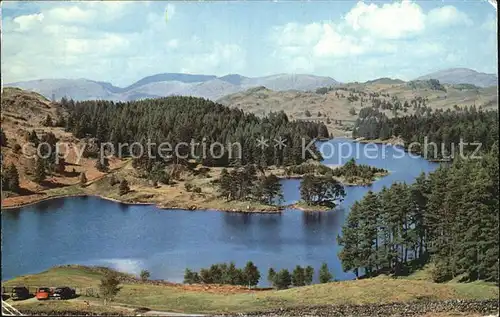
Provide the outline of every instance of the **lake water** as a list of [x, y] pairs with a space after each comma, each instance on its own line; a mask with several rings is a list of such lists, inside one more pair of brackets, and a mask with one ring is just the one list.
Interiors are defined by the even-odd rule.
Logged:
[[[395, 182], [412, 183], [420, 173], [433, 171], [438, 165], [417, 157], [413, 157], [396, 147], [355, 143], [348, 139], [335, 139], [319, 143], [326, 158], [324, 164], [343, 164], [352, 156], [359, 163], [384, 168], [390, 171], [389, 175], [378, 180], [370, 187], [346, 187], [346, 199], [334, 210], [327, 212], [303, 212], [295, 210], [287, 210], [280, 214], [244, 214], [213, 211], [179, 211], [159, 209], [153, 206], [125, 205], [91, 197], [81, 197], [57, 199], [18, 209], [2, 212], [2, 280], [29, 273], [37, 273], [56, 265], [71, 264], [104, 265], [132, 273], [138, 273], [143, 269], [149, 270], [152, 278], [181, 282], [185, 268], [198, 269], [215, 263], [233, 261], [240, 267], [250, 260], [258, 266], [262, 275], [261, 284], [266, 285], [266, 279], [268, 267], [293, 269], [297, 265], [311, 265], [317, 270], [323, 262], [327, 262], [335, 278], [341, 280], [354, 278], [354, 274], [343, 272], [337, 255], [339, 251], [336, 238], [353, 202], [362, 198], [368, 190], [378, 191]], [[284, 202], [289, 204], [299, 200], [300, 180], [283, 180]]]

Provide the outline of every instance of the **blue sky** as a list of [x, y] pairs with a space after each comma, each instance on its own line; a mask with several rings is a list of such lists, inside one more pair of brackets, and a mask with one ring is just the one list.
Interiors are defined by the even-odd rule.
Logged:
[[497, 73], [496, 11], [487, 1], [411, 1], [381, 2], [331, 1], [277, 1], [272, 2], [260, 1], [230, 2], [162, 2], [158, 1], [140, 2], [2, 2], [3, 45], [2, 50], [2, 75], [4, 83], [44, 78], [85, 78], [110, 82], [123, 87], [147, 75], [166, 72], [178, 72], [222, 75], [236, 73], [251, 77], [282, 73], [303, 73], [330, 76], [340, 81], [363, 81], [380, 77], [395, 77], [407, 80], [429, 72], [452, 67], [468, 67], [482, 72]]

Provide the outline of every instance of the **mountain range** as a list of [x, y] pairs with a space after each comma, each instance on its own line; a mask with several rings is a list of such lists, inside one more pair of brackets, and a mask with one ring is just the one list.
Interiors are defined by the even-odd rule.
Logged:
[[[110, 83], [86, 79], [44, 79], [18, 82], [6, 84], [5, 86], [16, 87], [37, 92], [48, 98], [58, 100], [63, 97], [71, 98], [76, 100], [95, 99], [127, 101], [149, 98], [155, 98], [173, 95], [185, 95], [216, 100], [224, 96], [243, 91], [250, 88], [263, 87], [276, 91], [313, 91], [318, 88], [339, 85], [338, 81], [330, 77], [301, 74], [280, 74], [262, 77], [247, 77], [236, 74], [231, 74], [220, 77], [209, 75], [172, 73], [163, 73], [145, 77], [126, 87], [117, 87]], [[441, 82], [450, 84], [465, 83], [483, 87], [497, 85], [498, 77], [493, 74], [480, 73], [470, 69], [457, 68], [444, 70], [422, 76], [416, 79], [427, 79], [432, 78], [437, 79]], [[404, 82], [398, 79], [381, 78], [385, 81]]]
[[452, 84], [472, 84], [479, 87], [487, 87], [494, 86], [498, 85], [498, 79], [497, 75], [493, 74], [483, 73], [473, 70], [466, 68], [453, 68], [434, 72], [417, 78], [417, 80], [438, 79], [441, 83]]

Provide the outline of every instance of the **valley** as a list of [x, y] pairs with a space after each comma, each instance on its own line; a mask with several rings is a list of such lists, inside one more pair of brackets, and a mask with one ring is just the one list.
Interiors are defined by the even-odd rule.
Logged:
[[500, 201], [497, 1], [492, 1], [245, 1], [10, 1], [1, 2], [1, 67], [0, 160], [2, 315], [80, 316], [361, 317], [499, 317], [500, 274]]
[[[403, 242], [392, 263], [378, 262], [391, 277], [374, 273], [374, 267], [350, 251], [354, 232], [340, 225], [345, 221], [353, 229], [352, 220], [375, 208], [366, 207], [376, 198], [379, 205], [389, 204], [406, 215], [414, 212], [402, 199], [421, 188], [398, 184], [438, 182], [441, 177], [460, 177], [442, 172], [438, 164], [404, 154], [402, 159], [372, 159], [361, 151], [377, 143], [377, 152], [392, 155], [401, 150], [387, 142], [397, 143], [408, 140], [407, 133], [418, 139], [430, 131], [436, 136], [446, 132], [424, 123], [419, 131], [417, 120], [442, 121], [444, 129], [455, 130], [454, 125], [469, 126], [475, 119], [498, 110], [496, 87], [482, 88], [469, 85], [444, 84], [431, 80], [403, 82], [386, 78], [363, 83], [338, 84], [309, 91], [275, 91], [261, 86], [223, 97], [216, 102], [188, 97], [173, 97], [123, 103], [64, 100], [53, 102], [38, 94], [16, 88], [4, 88], [2, 102], [2, 158], [7, 186], [13, 186], [11, 170], [14, 165], [19, 175], [19, 189], [2, 188], [2, 209], [2, 231], [11, 237], [42, 242], [38, 237], [23, 237], [27, 232], [15, 229], [46, 221], [48, 228], [58, 227], [58, 234], [88, 239], [89, 228], [68, 232], [57, 224], [75, 221], [89, 223], [101, 219], [85, 249], [87, 261], [57, 243], [53, 247], [55, 261], [42, 259], [36, 264], [58, 275], [58, 269], [48, 269], [62, 263], [77, 263], [83, 265], [107, 265], [130, 273], [140, 267], [150, 267], [157, 278], [179, 283], [186, 263], [196, 263], [197, 268], [222, 260], [242, 262], [248, 259], [246, 252], [233, 244], [248, 245], [249, 231], [256, 230], [250, 248], [259, 251], [251, 257], [260, 267], [270, 266], [270, 256], [280, 254], [271, 264], [286, 267], [303, 255], [302, 247], [316, 249], [307, 253], [308, 262], [317, 265], [324, 261], [323, 253], [332, 252], [331, 240], [342, 231], [345, 235], [332, 249], [338, 256], [328, 261], [337, 282], [292, 288], [288, 290], [233, 290], [225, 286], [175, 284], [155, 287], [166, 299], [156, 302], [136, 295], [147, 291], [134, 283], [123, 282], [124, 292], [116, 298], [117, 305], [101, 307], [100, 300], [85, 296], [61, 305], [20, 303], [19, 308], [34, 312], [94, 310], [99, 313], [125, 314], [132, 309], [146, 306], [151, 310], [202, 313], [260, 312], [272, 314], [278, 307], [293, 312], [305, 302], [312, 306], [299, 309], [320, 309], [318, 305], [334, 304], [323, 309], [330, 311], [355, 310], [361, 316], [364, 309], [355, 305], [387, 304], [392, 315], [408, 303], [414, 309], [424, 302], [419, 313], [434, 311], [442, 304], [444, 313], [458, 309], [445, 301], [455, 299], [474, 300], [478, 291], [482, 300], [496, 296], [489, 267], [482, 277], [489, 282], [469, 282], [475, 272], [469, 265], [459, 270], [460, 279], [449, 277], [447, 266], [418, 269], [407, 278], [396, 267], [411, 267], [405, 249], [424, 250], [422, 242]], [[196, 158], [158, 161], [126, 156], [102, 159], [95, 144], [107, 140], [143, 142], [142, 135], [154, 135], [156, 139], [176, 142], [198, 136], [203, 130], [213, 141], [246, 140], [264, 135], [271, 139], [288, 132], [290, 151], [281, 153], [260, 149], [252, 142], [243, 142], [245, 156], [233, 160], [224, 155], [216, 160]], [[43, 181], [39, 180], [39, 161], [24, 157], [19, 148], [31, 142], [52, 142], [56, 140], [67, 144], [60, 154], [67, 157], [58, 164], [51, 156], [44, 162]], [[150, 238], [173, 242], [166, 255], [161, 247], [154, 244], [147, 247], [134, 238], [140, 230], [133, 223], [150, 229]], [[318, 138], [313, 149], [322, 155], [322, 160], [300, 158], [298, 137], [306, 135], [308, 139]], [[185, 298], [204, 296], [218, 303], [212, 307], [183, 304], [179, 307], [178, 292], [180, 288]], [[278, 242], [262, 250], [262, 236], [276, 235], [282, 222], [288, 228], [296, 228], [292, 236], [279, 234]], [[13, 277], [40, 271], [25, 263], [20, 266], [11, 262], [2, 271]], [[102, 254], [100, 240], [103, 232], [117, 232], [118, 228], [131, 239], [106, 238], [113, 247]], [[12, 279], [6, 283], [52, 283], [57, 277], [47, 277], [43, 274]], [[495, 137], [477, 123], [470, 135], [480, 137], [493, 152]], [[16, 247], [23, 244], [25, 252], [37, 253], [42, 246], [26, 246], [19, 240], [3, 247], [13, 258], [20, 258]], [[204, 261], [192, 260], [205, 250], [204, 241], [215, 241]], [[343, 297], [320, 295], [333, 293], [339, 289], [361, 300], [350, 301]], [[318, 190], [324, 185], [329, 196], [324, 202], [317, 199], [324, 193], [307, 194], [307, 190]], [[73, 274], [80, 278], [89, 268], [63, 273], [68, 282]], [[162, 236], [167, 223], [174, 224], [168, 231], [176, 232], [177, 238]], [[357, 151], [343, 157], [341, 149], [347, 144]], [[385, 202], [379, 193], [388, 193], [399, 200]], [[296, 238], [301, 230], [304, 237], [286, 246], [281, 242]], [[374, 118], [385, 116], [380, 127], [369, 123]], [[398, 128], [399, 120], [408, 120], [408, 131]], [[351, 281], [361, 271], [372, 278]], [[414, 276], [427, 275], [427, 282], [414, 282]], [[160, 269], [169, 256], [169, 273]], [[435, 174], [425, 181], [419, 176], [421, 172]], [[471, 164], [470, 170], [482, 174], [481, 167]], [[354, 127], [354, 136], [364, 138], [363, 143], [351, 140]], [[222, 235], [206, 232], [207, 224]], [[462, 177], [460, 165], [450, 169]], [[491, 170], [492, 151], [485, 160]], [[59, 216], [45, 218], [47, 209]], [[325, 151], [328, 147], [338, 154], [332, 157]], [[307, 177], [312, 179], [309, 189], [304, 189]], [[252, 296], [251, 307], [244, 305], [249, 301], [244, 296]], [[209, 211], [205, 213], [186, 213], [187, 210]], [[185, 254], [174, 258], [167, 255], [179, 252]], [[110, 221], [101, 220], [103, 209]], [[449, 226], [449, 235], [460, 234]], [[33, 234], [44, 235], [40, 226]], [[80, 147], [86, 148], [82, 157], [78, 155]], [[32, 144], [21, 150], [35, 150]], [[397, 286], [398, 294], [388, 295]], [[80, 300], [91, 302], [92, 309]], [[401, 291], [402, 284], [410, 288]]]

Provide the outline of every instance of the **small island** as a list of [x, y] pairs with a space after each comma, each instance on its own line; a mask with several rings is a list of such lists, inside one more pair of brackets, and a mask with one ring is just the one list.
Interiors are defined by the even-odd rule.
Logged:
[[334, 178], [345, 186], [367, 186], [372, 184], [376, 180], [381, 177], [388, 175], [388, 171], [384, 169], [361, 164], [357, 164], [354, 158], [352, 158], [343, 165], [326, 165], [314, 160], [310, 160], [299, 165], [287, 167], [278, 171], [278, 176], [285, 178], [302, 178], [307, 174], [313, 174], [319, 176], [328, 176]]

